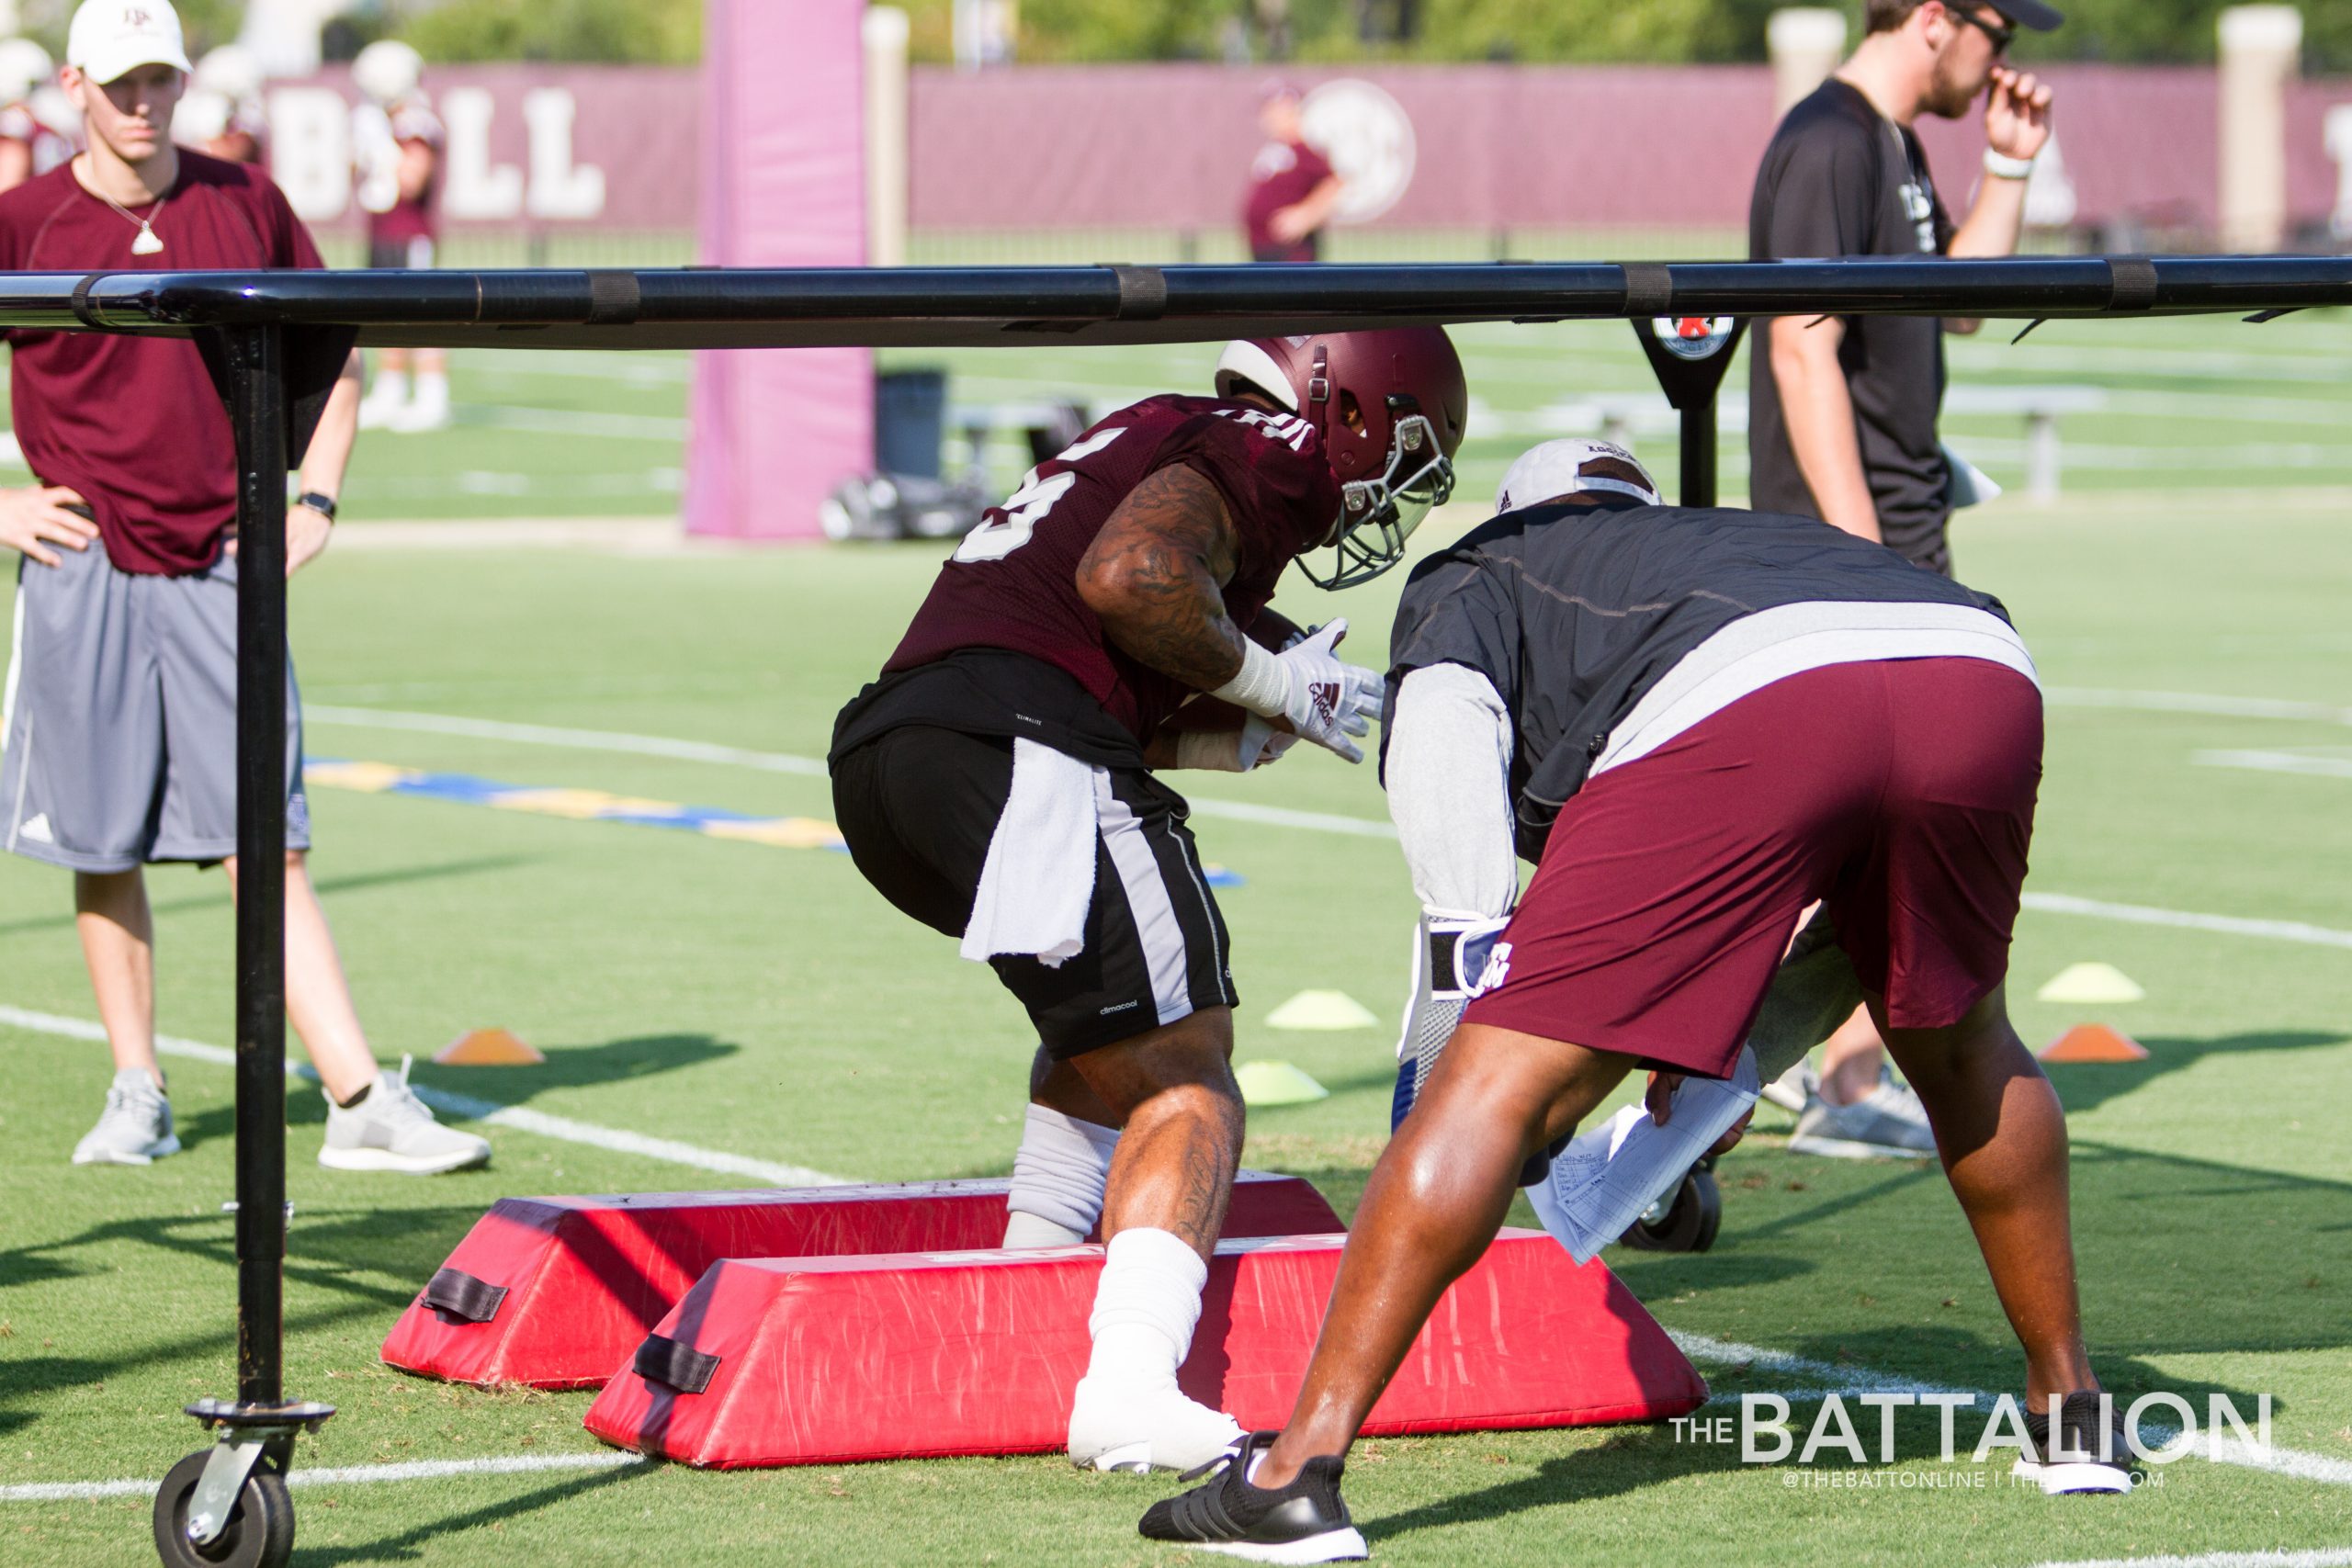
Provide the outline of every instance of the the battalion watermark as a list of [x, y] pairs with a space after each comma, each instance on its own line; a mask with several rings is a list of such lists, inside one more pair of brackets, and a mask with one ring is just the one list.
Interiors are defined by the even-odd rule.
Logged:
[[[2165, 1466], [2194, 1450], [2266, 1459], [2271, 1455], [2271, 1395], [2259, 1394], [2252, 1425], [2230, 1395], [2208, 1394], [2202, 1417], [2191, 1398], [2173, 1392], [2148, 1392], [2118, 1409], [2112, 1397], [2102, 1393], [2097, 1432], [2062, 1436], [2058, 1397], [2052, 1396], [2046, 1413], [2052, 1441], [2048, 1455], [2036, 1454], [2023, 1402], [2007, 1393], [1992, 1398], [1966, 1392], [1828, 1393], [1797, 1396], [1796, 1403], [1820, 1402], [1810, 1421], [1793, 1416], [1792, 1398], [1770, 1393], [1742, 1393], [1737, 1414], [1684, 1416], [1670, 1422], [1676, 1441], [1737, 1447], [1742, 1464], [1789, 1465], [1782, 1484], [1798, 1489], [1978, 1492], [2031, 1481], [1980, 1468], [1998, 1459], [2038, 1459], [2046, 1463], [2133, 1463], [2132, 1485], [2163, 1485]], [[1924, 1422], [1932, 1409], [1937, 1430], [1936, 1461], [1945, 1469], [1929, 1467], [1922, 1443], [1905, 1447], [1903, 1469], [1896, 1466], [1898, 1412], [1913, 1424]], [[1974, 1443], [1963, 1448], [1963, 1413], [1973, 1418]]]

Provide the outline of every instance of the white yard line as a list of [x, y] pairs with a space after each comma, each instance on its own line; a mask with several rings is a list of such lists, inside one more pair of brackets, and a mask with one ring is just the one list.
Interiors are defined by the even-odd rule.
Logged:
[[438, 734], [577, 750], [652, 756], [805, 776], [826, 777], [829, 771], [821, 759], [768, 752], [669, 738], [488, 720], [456, 716], [306, 704], [303, 716], [307, 723]]
[[[511, 1455], [463, 1461], [432, 1461], [360, 1466], [294, 1469], [286, 1476], [288, 1486], [316, 1486], [450, 1479], [469, 1476], [622, 1469], [647, 1462], [642, 1455], [622, 1450], [599, 1452]], [[83, 1501], [155, 1494], [161, 1481], [124, 1479], [88, 1483], [25, 1483], [0, 1486], [0, 1504]]]
[[2220, 716], [2278, 719], [2334, 725], [2352, 725], [2352, 707], [2308, 701], [2155, 691], [2052, 687], [2044, 689], [2045, 703], [2054, 706], [2124, 709], [2184, 713]]
[[[855, 1180], [796, 1165], [761, 1159], [500, 1103], [418, 1084], [417, 1096], [436, 1110], [501, 1128], [786, 1187], [854, 1185]], [[0, 1004], [0, 1024], [40, 1033], [102, 1043], [107, 1037], [102, 1026], [92, 1021], [51, 1014]], [[164, 1055], [233, 1068], [235, 1054], [224, 1047], [159, 1034], [155, 1047]], [[298, 1076], [314, 1077], [305, 1063], [289, 1063]]]
[[2169, 1555], [2089, 1560], [2052, 1560], [2038, 1564], [2034, 1568], [2346, 1568], [2352, 1563], [2352, 1549], [2332, 1548], [2324, 1549], [2240, 1551], [2229, 1551], [2193, 1555]]
[[[653, 756], [750, 768], [766, 772], [820, 777], [827, 773], [823, 760], [653, 736], [503, 722], [456, 716], [317, 705], [306, 709], [306, 718], [317, 724], [445, 734], [577, 750]], [[2028, 892], [2024, 906], [2038, 912], [2185, 929], [2352, 950], [2352, 932], [2298, 922], [2209, 914], [2084, 898], [2064, 894]], [[1396, 830], [1387, 821], [1194, 796], [1191, 807], [1197, 816], [1357, 837], [1394, 840]], [[2177, 711], [2208, 711], [2276, 717], [2328, 716], [2352, 723], [2352, 710], [2254, 699], [2202, 698], [2179, 694], [2075, 692], [2061, 689], [2068, 696], [2136, 701], [2101, 701], [2085, 705], [2161, 707]], [[2188, 706], [2198, 702], [2253, 705], [2205, 708]]]
[[2192, 759], [2198, 765], [2318, 777], [2352, 778], [2352, 758], [2253, 750], [2224, 750], [2199, 751]]
[[[1917, 1394], [1964, 1394], [1973, 1396], [1989, 1412], [1997, 1395], [1987, 1391], [1930, 1383], [1861, 1366], [1834, 1364], [1753, 1345], [1668, 1329], [1669, 1337], [1693, 1360], [1721, 1365], [1745, 1365], [1781, 1375], [1805, 1378], [1826, 1385], [1810, 1393], [1907, 1393]], [[2187, 1450], [2213, 1461], [2259, 1470], [2294, 1479], [2337, 1486], [2352, 1486], [2352, 1462], [2272, 1444], [2267, 1453], [2235, 1442], [2217, 1447], [2201, 1435], [2192, 1435]], [[2167, 1445], [2178, 1436], [2177, 1429], [2143, 1421], [2143, 1438], [2153, 1446]], [[1804, 1391], [1773, 1390], [1792, 1401], [1804, 1396]]]
[[2036, 912], [2104, 919], [2120, 922], [2193, 930], [2352, 951], [2352, 932], [2298, 921], [2254, 919], [2185, 911], [2084, 898], [2064, 894], [2027, 892], [2022, 897], [2024, 907]]

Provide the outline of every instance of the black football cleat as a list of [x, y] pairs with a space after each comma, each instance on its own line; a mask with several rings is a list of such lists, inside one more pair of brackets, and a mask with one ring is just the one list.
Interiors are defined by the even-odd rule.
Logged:
[[2096, 1390], [2065, 1393], [2060, 1408], [2058, 1441], [2052, 1443], [2048, 1408], [2029, 1409], [2023, 1416], [2028, 1440], [2011, 1472], [2014, 1476], [2037, 1482], [2046, 1495], [2088, 1493], [2128, 1493], [2133, 1489], [2133, 1457], [2123, 1425], [2103, 1395]]
[[1338, 1456], [1309, 1459], [1298, 1476], [1285, 1487], [1268, 1489], [1250, 1485], [1244, 1478], [1257, 1456], [1274, 1442], [1278, 1433], [1261, 1432], [1250, 1435], [1209, 1464], [1185, 1473], [1183, 1480], [1209, 1477], [1193, 1490], [1154, 1504], [1140, 1521], [1139, 1531], [1146, 1538], [1267, 1563], [1304, 1564], [1362, 1560], [1369, 1556], [1365, 1540], [1352, 1524], [1339, 1488], [1344, 1463]]

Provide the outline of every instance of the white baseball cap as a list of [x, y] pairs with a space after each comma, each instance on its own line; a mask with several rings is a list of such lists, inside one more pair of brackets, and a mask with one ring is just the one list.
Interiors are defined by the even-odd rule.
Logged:
[[72, 19], [66, 62], [100, 85], [113, 82], [143, 64], [164, 64], [185, 73], [193, 73], [186, 52], [181, 20], [169, 0], [84, 0]]
[[[1655, 482], [1628, 449], [1608, 442], [1577, 438], [1562, 438], [1544, 442], [1525, 452], [1509, 468], [1497, 491], [1496, 510], [1498, 514], [1574, 493], [1606, 492], [1628, 495], [1653, 506], [1664, 504]], [[1582, 471], [1586, 465], [1600, 458], [1625, 464], [1643, 476], [1642, 485], [1602, 475], [1587, 475]]]

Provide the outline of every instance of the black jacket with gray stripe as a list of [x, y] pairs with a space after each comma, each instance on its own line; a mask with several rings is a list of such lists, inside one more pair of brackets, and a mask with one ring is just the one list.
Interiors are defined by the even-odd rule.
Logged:
[[1411, 573], [1392, 629], [1382, 759], [1399, 682], [1415, 668], [1451, 662], [1476, 670], [1490, 681], [1512, 714], [1517, 731], [1511, 770], [1516, 848], [1524, 859], [1537, 861], [1559, 809], [1582, 785], [1611, 731], [1675, 664], [1723, 628], [1759, 611], [1811, 603], [1928, 604], [1983, 609], [2009, 619], [1998, 600], [1914, 566], [1894, 551], [1811, 518], [1726, 509], [1654, 507], [1606, 495], [1589, 504], [1550, 504], [1508, 513], [1467, 533], [1452, 547], [1420, 562]]

